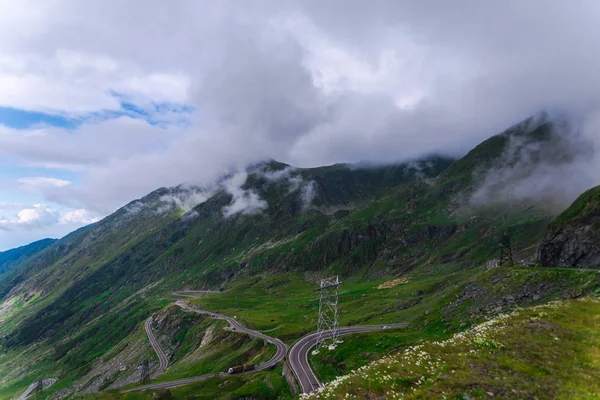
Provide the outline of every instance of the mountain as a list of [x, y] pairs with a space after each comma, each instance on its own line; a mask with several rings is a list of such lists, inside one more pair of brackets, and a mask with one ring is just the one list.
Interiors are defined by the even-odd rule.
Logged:
[[9, 250], [0, 252], [0, 275], [7, 273], [13, 268], [23, 262], [27, 258], [33, 256], [55, 242], [55, 239], [43, 239], [24, 246]]
[[55, 239], [42, 239], [42, 240], [34, 242], [30, 244], [2, 252], [0, 252], [0, 297], [4, 297], [10, 287], [14, 286], [19, 279], [24, 279], [19, 275], [21, 270], [22, 269], [26, 268], [29, 263], [39, 256], [41, 252], [56, 241]]
[[600, 267], [600, 249], [598, 245], [600, 241], [600, 187], [596, 187], [584, 193], [565, 211], [552, 222], [540, 246], [539, 253], [540, 263], [545, 266], [576, 267]]
[[[150, 368], [158, 367], [143, 329], [144, 320], [154, 314], [175, 373], [191, 369], [210, 373], [233, 362], [237, 340], [221, 325], [181, 315], [169, 308], [171, 293], [184, 289], [220, 291], [201, 304], [211, 310], [227, 310], [254, 329], [267, 330], [286, 341], [294, 341], [313, 324], [314, 302], [281, 309], [284, 299], [309, 300], [316, 280], [329, 275], [342, 275], [354, 306], [341, 316], [346, 324], [372, 324], [385, 319], [401, 318], [414, 322], [419, 334], [444, 335], [459, 331], [496, 311], [556, 298], [583, 296], [596, 289], [596, 275], [582, 275], [575, 288], [570, 276], [551, 277], [548, 271], [486, 272], [479, 270], [498, 256], [500, 238], [509, 235], [515, 260], [533, 262], [546, 229], [558, 213], [555, 207], [547, 207], [544, 198], [505, 192], [512, 183], [522, 187], [540, 163], [565, 164], [571, 159], [553, 122], [546, 117], [529, 119], [482, 143], [459, 160], [435, 155], [395, 165], [345, 164], [303, 169], [275, 161], [256, 164], [205, 187], [182, 186], [159, 189], [138, 200], [133, 201], [106, 218], [52, 243], [14, 268], [10, 279], [0, 280], [0, 398], [22, 392], [35, 379], [58, 377], [58, 382], [48, 394], [62, 399], [112, 389], [138, 381], [143, 360], [150, 359]], [[414, 283], [392, 290], [392, 297], [373, 287], [399, 277]], [[213, 337], [221, 337], [212, 363], [202, 363], [206, 346]], [[239, 360], [252, 359], [261, 346], [254, 342], [245, 342]], [[272, 398], [287, 396], [287, 383], [272, 386]], [[424, 322], [423, 313], [429, 309], [435, 313]], [[254, 387], [246, 381], [239, 381], [239, 388]], [[491, 296], [492, 286], [506, 289]], [[486, 307], [475, 307], [473, 298], [485, 303]], [[376, 355], [389, 348], [377, 347], [371, 355]], [[261, 379], [276, 379], [267, 373]], [[434, 316], [437, 328], [431, 329]]]

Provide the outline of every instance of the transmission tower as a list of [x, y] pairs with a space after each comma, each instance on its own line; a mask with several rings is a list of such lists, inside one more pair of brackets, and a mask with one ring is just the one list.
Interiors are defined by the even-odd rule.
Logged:
[[338, 276], [321, 280], [319, 287], [315, 291], [320, 291], [319, 311], [317, 333], [317, 341], [316, 348], [312, 354], [318, 354], [320, 349], [326, 340], [331, 339], [331, 344], [327, 347], [331, 350], [335, 349], [336, 344], [340, 343], [339, 338], [338, 302], [338, 291], [341, 283]]
[[40, 379], [37, 383], [37, 385], [35, 389], [36, 395], [35, 393], [35, 397], [41, 399], [42, 393], [44, 389], [44, 384], [43, 379]]
[[500, 250], [500, 266], [507, 262], [512, 267], [514, 263], [510, 238], [506, 233], [501, 239]]
[[141, 384], [148, 383], [150, 380], [149, 361], [146, 358], [142, 363], [141, 368], [140, 381], [139, 381]]

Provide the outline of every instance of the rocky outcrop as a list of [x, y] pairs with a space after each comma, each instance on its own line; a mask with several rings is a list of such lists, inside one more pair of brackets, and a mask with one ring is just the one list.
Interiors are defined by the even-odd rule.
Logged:
[[538, 257], [541, 264], [547, 267], [600, 267], [600, 186], [586, 192], [568, 209], [562, 214], [550, 225], [543, 241], [538, 250]]

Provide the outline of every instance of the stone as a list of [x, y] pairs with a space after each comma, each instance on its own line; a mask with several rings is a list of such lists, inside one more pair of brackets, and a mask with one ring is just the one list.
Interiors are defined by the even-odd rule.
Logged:
[[572, 267], [577, 268], [600, 267], [600, 185], [586, 192], [577, 199], [570, 208], [558, 217], [548, 228], [537, 253], [539, 261], [544, 267]]

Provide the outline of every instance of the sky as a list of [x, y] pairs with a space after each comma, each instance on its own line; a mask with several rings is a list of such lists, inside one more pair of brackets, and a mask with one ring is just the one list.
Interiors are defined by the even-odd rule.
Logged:
[[570, 117], [594, 140], [598, 137], [600, 89], [600, 3], [594, 0], [511, 0], [497, 1], [307, 0], [191, 1], [125, 0], [117, 2], [64, 0], [0, 1], [0, 251], [46, 237], [60, 237], [81, 226], [91, 223], [157, 188], [185, 183], [207, 184], [226, 171], [269, 158], [304, 167], [344, 162], [397, 162], [435, 152], [460, 156], [484, 139], [542, 110]]

